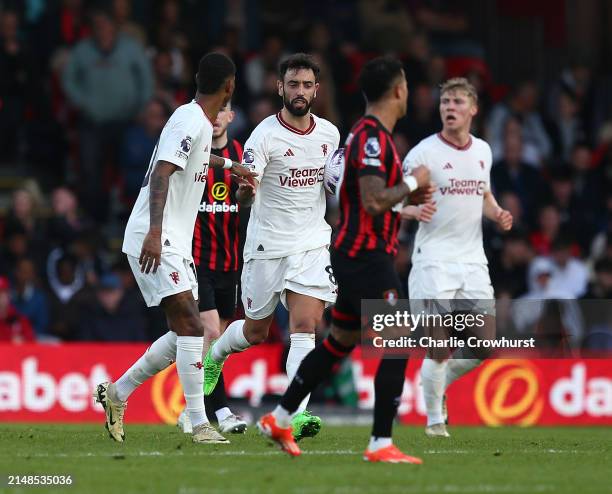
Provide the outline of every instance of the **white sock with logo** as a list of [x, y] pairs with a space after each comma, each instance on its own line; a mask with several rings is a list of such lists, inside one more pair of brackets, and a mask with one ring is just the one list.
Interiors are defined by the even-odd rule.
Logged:
[[230, 354], [244, 351], [251, 346], [244, 335], [243, 328], [245, 320], [236, 320], [231, 323], [213, 346], [211, 356], [217, 362], [223, 362]]
[[205, 410], [203, 389], [204, 371], [202, 364], [202, 354], [204, 341], [204, 337], [182, 336], [177, 336], [176, 366], [180, 382], [183, 388], [186, 405], [185, 409], [188, 413], [193, 427], [209, 422], [208, 421]]
[[421, 379], [425, 404], [427, 415], [427, 426], [438, 424], [445, 422], [442, 415], [442, 404], [445, 387], [445, 378], [446, 362], [440, 363], [432, 359], [426, 358], [422, 363], [421, 372]]
[[[311, 333], [295, 333], [290, 335], [290, 347], [286, 363], [286, 372], [290, 382], [292, 381], [302, 361], [308, 353], [315, 348], [315, 335]], [[310, 397], [309, 393], [300, 404], [295, 413], [297, 414], [303, 412], [306, 408]]]
[[154, 342], [140, 358], [109, 388], [109, 396], [112, 401], [118, 401], [125, 402], [135, 389], [148, 379], [170, 365], [176, 358], [176, 353], [177, 337], [176, 333], [169, 331]]
[[227, 407], [223, 407], [223, 408], [216, 410], [215, 413], [216, 417], [219, 422], [224, 420], [228, 417], [232, 415], [232, 414], [231, 410]]

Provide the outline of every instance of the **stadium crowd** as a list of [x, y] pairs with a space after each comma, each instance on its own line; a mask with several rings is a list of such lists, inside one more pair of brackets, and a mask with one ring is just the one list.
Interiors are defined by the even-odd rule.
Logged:
[[[605, 108], [610, 95], [601, 91], [597, 73], [582, 62], [569, 63], [553, 81], [522, 79], [509, 84], [497, 80], [487, 64], [484, 47], [470, 35], [470, 19], [455, 2], [425, 1], [200, 2], [185, 0], [111, 0], [99, 4], [83, 0], [0, 2], [0, 191], [4, 211], [0, 223], [0, 341], [149, 341], [166, 331], [159, 312], [146, 310], [120, 245], [125, 224], [159, 134], [171, 112], [194, 95], [194, 68], [200, 55], [213, 49], [230, 55], [239, 69], [233, 107], [237, 115], [228, 132], [242, 143], [261, 120], [281, 108], [276, 86], [278, 60], [298, 50], [314, 54], [322, 67], [321, 87], [312, 111], [338, 125], [343, 139], [363, 110], [363, 100], [356, 87], [356, 76], [364, 62], [380, 52], [393, 53], [403, 60], [410, 90], [408, 115], [395, 127], [394, 138], [402, 158], [413, 145], [441, 128], [437, 107], [439, 84], [451, 76], [465, 76], [478, 88], [480, 109], [473, 132], [490, 142], [494, 158], [492, 185], [501, 205], [514, 215], [514, 229], [506, 235], [485, 224], [485, 244], [497, 298], [612, 299], [612, 193], [612, 108]], [[407, 280], [415, 223], [404, 226], [396, 270]], [[610, 320], [582, 328], [579, 344], [586, 344], [591, 332], [605, 333], [608, 346], [612, 336]], [[336, 209], [329, 203], [328, 220], [335, 225]], [[279, 311], [278, 327], [286, 326], [286, 317]]]

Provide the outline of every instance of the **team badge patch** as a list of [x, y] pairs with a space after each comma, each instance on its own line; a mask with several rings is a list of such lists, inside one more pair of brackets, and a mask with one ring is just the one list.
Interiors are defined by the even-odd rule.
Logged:
[[367, 139], [367, 140], [364, 146], [364, 152], [366, 156], [372, 158], [376, 158], [380, 156], [381, 151], [380, 144], [377, 137], [371, 137]]
[[398, 293], [396, 289], [391, 289], [384, 292], [383, 293], [383, 298], [389, 305], [394, 306], [396, 305], [399, 298]]

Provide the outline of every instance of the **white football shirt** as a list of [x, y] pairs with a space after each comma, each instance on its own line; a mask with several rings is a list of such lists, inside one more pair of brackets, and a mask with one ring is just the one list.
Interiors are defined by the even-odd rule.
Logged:
[[467, 145], [461, 148], [445, 140], [441, 134], [435, 134], [423, 140], [409, 152], [404, 161], [404, 169], [410, 171], [420, 165], [424, 165], [430, 170], [432, 182], [438, 187], [433, 197], [438, 208], [430, 223], [419, 223], [412, 258], [413, 263], [423, 260], [474, 263], [487, 263], [482, 240], [483, 194], [490, 189], [490, 171], [492, 163], [492, 154], [489, 145], [481, 139], [471, 136]]
[[161, 239], [163, 252], [180, 254], [184, 259], [192, 259], [192, 240], [195, 222], [206, 181], [212, 138], [213, 127], [202, 109], [196, 102], [193, 101], [176, 109], [164, 127], [154, 150], [139, 194], [127, 224], [122, 248], [123, 252], [135, 257], [139, 257], [144, 239], [149, 230], [150, 222], [149, 197], [149, 180], [153, 169], [159, 161], [167, 161], [179, 167], [170, 177], [168, 192], [163, 214]]
[[243, 255], [245, 261], [252, 259], [268, 259], [279, 258], [329, 245], [331, 236], [331, 228], [325, 220], [326, 200], [323, 184], [325, 163], [328, 156], [339, 147], [339, 133], [337, 128], [327, 120], [312, 115], [310, 127], [304, 131], [294, 128], [283, 120], [280, 112], [263, 120], [254, 130], [244, 146], [243, 164], [258, 173], [259, 188], [252, 206]]

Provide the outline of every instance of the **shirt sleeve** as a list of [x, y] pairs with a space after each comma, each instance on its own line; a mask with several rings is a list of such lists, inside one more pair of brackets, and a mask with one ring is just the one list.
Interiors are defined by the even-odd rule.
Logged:
[[378, 176], [386, 180], [387, 161], [388, 157], [393, 154], [389, 148], [386, 137], [383, 132], [373, 128], [362, 132], [355, 136], [357, 140], [352, 147], [352, 155], [351, 164], [356, 168], [359, 177], [371, 175]]
[[262, 131], [261, 128], [257, 128], [251, 135], [245, 143], [242, 158], [242, 165], [257, 173], [255, 179], [259, 182], [261, 181], [265, 168], [268, 162], [268, 152], [265, 132]]
[[204, 123], [201, 118], [197, 118], [189, 111], [185, 107], [176, 111], [171, 117], [164, 128], [160, 137], [156, 161], [167, 161], [183, 169], [185, 168], [193, 146], [202, 130]]
[[417, 168], [418, 166], [426, 164], [420, 148], [417, 146], [412, 148], [406, 156], [402, 164], [403, 174], [406, 175], [410, 174], [413, 170]]

